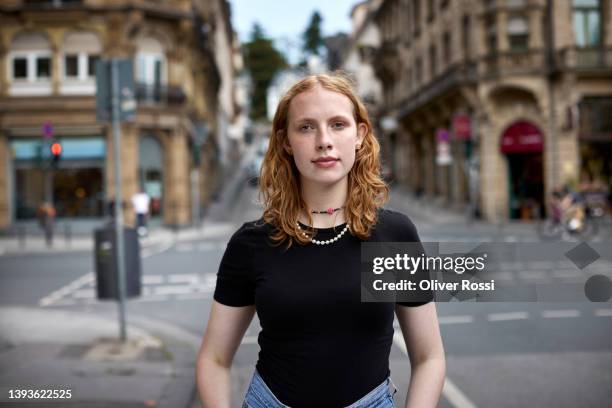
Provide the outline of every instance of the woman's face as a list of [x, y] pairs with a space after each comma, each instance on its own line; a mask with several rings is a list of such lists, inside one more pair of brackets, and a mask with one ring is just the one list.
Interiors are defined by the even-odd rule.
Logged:
[[368, 128], [364, 123], [359, 124], [355, 122], [353, 104], [348, 97], [340, 93], [328, 90], [317, 84], [314, 88], [296, 95], [290, 103], [288, 115], [288, 126], [287, 133], [288, 151], [293, 155], [296, 166], [301, 174], [302, 182], [312, 182], [327, 185], [334, 184], [346, 178], [354, 163], [356, 146], [361, 144]]

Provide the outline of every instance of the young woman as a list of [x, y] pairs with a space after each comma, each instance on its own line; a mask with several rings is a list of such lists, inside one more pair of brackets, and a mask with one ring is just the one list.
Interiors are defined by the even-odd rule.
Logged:
[[230, 407], [230, 369], [233, 357], [256, 311], [262, 328], [257, 341], [262, 349], [242, 407], [360, 407], [393, 407], [389, 366], [389, 356], [393, 338], [393, 311], [397, 316], [410, 358], [412, 373], [406, 407], [436, 407], [445, 377], [445, 359], [434, 302], [406, 303], [376, 303], [360, 302], [360, 242], [419, 242], [417, 230], [404, 214], [381, 208], [388, 199], [388, 189], [380, 175], [379, 146], [366, 111], [347, 79], [339, 75], [312, 75], [298, 82], [281, 99], [274, 118], [270, 143], [261, 172], [259, 192], [265, 208], [261, 220], [246, 223], [231, 237], [220, 265], [212, 308], [197, 363], [198, 390], [204, 407]]

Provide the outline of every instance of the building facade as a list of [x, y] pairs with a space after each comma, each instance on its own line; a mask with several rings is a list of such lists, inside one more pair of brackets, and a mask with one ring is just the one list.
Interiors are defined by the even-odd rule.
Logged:
[[[132, 60], [137, 106], [134, 120], [121, 124], [121, 176], [126, 224], [135, 222], [129, 198], [141, 188], [151, 196], [151, 214], [161, 218], [166, 225], [185, 225], [194, 221], [216, 187], [220, 165], [220, 152], [225, 143], [227, 125], [234, 117], [231, 86], [234, 40], [230, 22], [229, 7], [226, 1], [184, 0], [151, 1], [97, 0], [44, 1], [15, 0], [2, 2], [0, 9], [2, 25], [0, 42], [0, 228], [7, 228], [16, 222], [34, 217], [37, 206], [44, 200], [53, 200], [59, 218], [94, 218], [107, 216], [114, 192], [112, 133], [110, 124], [96, 119], [96, 60], [118, 58]], [[62, 147], [61, 158], [53, 171], [49, 170], [48, 142], [58, 140]]]
[[603, 190], [610, 188], [612, 172], [609, 165], [612, 142], [612, 124], [609, 118], [612, 85], [612, 0], [385, 0], [373, 13], [381, 33], [381, 44], [374, 59], [375, 70], [383, 85], [382, 117], [398, 124], [388, 130], [393, 147], [396, 177], [416, 192], [450, 207], [475, 209], [488, 220], [513, 219], [536, 219], [547, 212], [547, 198], [555, 187], [565, 183], [575, 186], [589, 184]]

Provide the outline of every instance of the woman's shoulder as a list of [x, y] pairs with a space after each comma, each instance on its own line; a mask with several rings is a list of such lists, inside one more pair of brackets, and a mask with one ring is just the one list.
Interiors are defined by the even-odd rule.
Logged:
[[263, 217], [256, 220], [248, 221], [243, 223], [233, 234], [230, 239], [230, 243], [236, 243], [251, 244], [256, 242], [269, 233], [270, 225], [264, 222]]
[[388, 208], [379, 208], [378, 221], [376, 226], [376, 230], [383, 234], [388, 241], [419, 241], [417, 230], [415, 225], [407, 215], [399, 211]]

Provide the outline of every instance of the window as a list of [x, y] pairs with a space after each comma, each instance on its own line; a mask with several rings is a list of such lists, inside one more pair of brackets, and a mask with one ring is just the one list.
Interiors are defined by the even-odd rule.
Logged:
[[420, 10], [421, 4], [421, 0], [413, 0], [413, 14], [414, 24], [415, 36], [418, 36], [420, 32], [420, 26], [421, 14]]
[[601, 45], [601, 13], [599, 0], [573, 0], [573, 25], [576, 45], [580, 47], [592, 47]]
[[66, 55], [64, 60], [65, 66], [65, 76], [68, 77], [78, 77], [78, 55]]
[[426, 0], [427, 2], [427, 21], [429, 22], [433, 21], [433, 20], [435, 16], [435, 9], [434, 0]]
[[444, 64], [448, 65], [451, 61], [451, 37], [450, 32], [446, 31], [443, 35], [443, 54]]
[[97, 62], [100, 58], [98, 55], [89, 55], [88, 58], [88, 76], [91, 77], [95, 77], [96, 75], [95, 67]]
[[497, 52], [497, 28], [496, 23], [495, 16], [489, 16], [486, 20], [486, 39], [487, 49], [489, 53], [494, 54]]
[[[97, 36], [93, 33], [87, 32], [72, 32], [67, 35], [62, 45], [63, 61], [63, 78], [69, 80], [68, 87], [75, 86], [80, 86], [86, 83], [90, 83], [95, 75], [95, 63], [99, 58], [102, 48]], [[76, 83], [77, 80], [80, 84]]]
[[23, 57], [15, 57], [13, 60], [13, 78], [16, 79], [27, 79], [27, 58]]
[[136, 59], [136, 74], [137, 82], [148, 85], [158, 85], [165, 83], [165, 77], [166, 75], [164, 50], [161, 44], [156, 40], [152, 38], [144, 38], [139, 41], [139, 48]]
[[519, 51], [528, 49], [529, 33], [528, 25], [527, 20], [523, 17], [512, 17], [508, 22], [508, 38], [510, 50]]
[[429, 49], [430, 70], [431, 74], [431, 78], [435, 77], [437, 73], [437, 52], [436, 47], [435, 45], [431, 45]]
[[41, 56], [36, 58], [36, 79], [47, 79], [51, 77], [51, 57]]
[[467, 59], [470, 59], [470, 49], [471, 41], [470, 37], [471, 33], [471, 21], [469, 15], [464, 15], [462, 19], [462, 36], [461, 40], [464, 54]]

